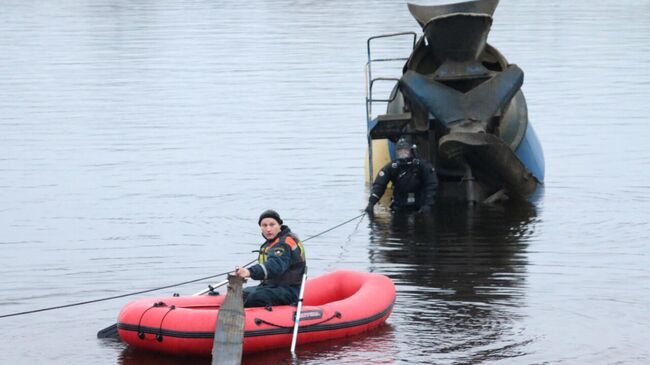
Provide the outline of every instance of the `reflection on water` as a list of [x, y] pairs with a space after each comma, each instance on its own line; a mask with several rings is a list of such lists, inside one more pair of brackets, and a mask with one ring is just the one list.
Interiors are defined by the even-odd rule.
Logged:
[[[243, 356], [242, 365], [319, 364], [325, 362], [355, 364], [393, 364], [399, 362], [399, 352], [394, 348], [395, 338], [395, 329], [388, 324], [375, 329], [368, 333], [335, 340], [299, 345], [296, 350], [296, 359], [291, 356], [289, 348], [247, 355]], [[120, 355], [117, 363], [124, 365], [170, 365], [211, 364], [211, 358], [194, 358], [180, 357], [163, 354], [158, 354], [131, 348], [125, 348]]]
[[521, 338], [514, 323], [521, 314], [516, 308], [525, 305], [526, 270], [528, 241], [535, 231], [536, 207], [527, 203], [512, 203], [506, 206], [471, 207], [437, 204], [431, 217], [412, 214], [378, 216], [370, 222], [371, 233], [370, 260], [375, 270], [388, 273], [398, 284], [399, 293], [396, 311], [400, 313], [400, 322], [413, 342], [412, 347], [427, 346], [425, 355], [443, 359], [452, 355], [473, 362], [492, 360], [515, 353], [520, 345], [525, 345], [530, 339]]

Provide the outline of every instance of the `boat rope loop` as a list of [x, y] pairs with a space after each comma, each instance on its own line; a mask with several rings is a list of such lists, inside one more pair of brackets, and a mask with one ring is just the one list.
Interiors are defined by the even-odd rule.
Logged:
[[144, 331], [141, 331], [141, 323], [144, 316], [150, 309], [161, 307], [167, 305], [163, 302], [162, 301], [154, 303], [151, 307], [150, 307], [143, 311], [138, 322], [138, 326], [137, 335], [140, 339], [144, 340], [145, 339], [145, 335]]
[[[276, 324], [259, 318], [255, 318], [254, 320], [255, 324], [259, 326], [262, 324], [266, 324], [275, 327], [279, 328], [292, 329], [294, 328], [294, 325], [286, 326]], [[323, 323], [325, 323], [333, 319], [334, 318], [341, 318], [342, 316], [343, 315], [339, 312], [337, 311], [329, 317], [325, 319], [318, 322], [307, 325], [301, 326], [301, 328], [305, 328], [314, 326], [319, 325]]]
[[160, 322], [158, 334], [156, 335], [156, 339], [158, 342], [162, 342], [163, 341], [162, 330], [163, 322], [168, 314], [175, 309], [176, 309], [176, 305], [172, 305], [162, 318]]
[[[112, 300], [132, 296], [138, 295], [171, 288], [181, 286], [188, 284], [207, 280], [226, 275], [227, 274], [232, 273], [232, 270], [213, 275], [191, 280], [155, 288], [134, 292], [117, 295], [108, 297], [85, 301], [62, 305], [55, 306], [32, 310], [0, 315], [0, 319], [4, 318], [24, 315], [41, 312], [77, 306]], [[309, 240], [320, 236], [364, 216], [365, 212], [357, 216], [334, 226], [317, 234], [307, 238], [301, 242], [305, 242]], [[257, 261], [257, 258], [242, 266], [246, 267]]]

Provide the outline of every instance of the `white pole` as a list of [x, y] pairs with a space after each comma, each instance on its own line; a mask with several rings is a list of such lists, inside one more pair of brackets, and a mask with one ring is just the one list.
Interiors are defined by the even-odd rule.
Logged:
[[295, 321], [293, 332], [291, 347], [291, 352], [295, 357], [295, 351], [298, 331], [301, 313], [302, 306], [303, 302], [304, 290], [307, 274], [307, 269], [305, 268], [303, 275], [302, 282], [299, 294], [298, 304]]

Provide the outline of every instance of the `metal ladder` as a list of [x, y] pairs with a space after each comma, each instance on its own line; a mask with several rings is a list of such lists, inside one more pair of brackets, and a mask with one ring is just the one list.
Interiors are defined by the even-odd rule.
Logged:
[[372, 59], [371, 42], [376, 39], [397, 37], [404, 36], [413, 36], [412, 49], [414, 49], [417, 41], [417, 34], [414, 32], [401, 32], [399, 33], [383, 34], [368, 38], [367, 43], [367, 52], [368, 60], [365, 66], [365, 70], [366, 96], [365, 94], [367, 125], [368, 161], [369, 181], [372, 182], [374, 175], [373, 168], [372, 145], [372, 139], [370, 135], [369, 127], [373, 121], [372, 112], [372, 104], [376, 102], [386, 103], [387, 104], [393, 101], [398, 93], [389, 98], [377, 99], [373, 98], [373, 87], [376, 82], [392, 82], [396, 83], [400, 80], [396, 78], [379, 77], [375, 78], [372, 77], [372, 63], [385, 62], [407, 61], [409, 57], [391, 58], [382, 58]]

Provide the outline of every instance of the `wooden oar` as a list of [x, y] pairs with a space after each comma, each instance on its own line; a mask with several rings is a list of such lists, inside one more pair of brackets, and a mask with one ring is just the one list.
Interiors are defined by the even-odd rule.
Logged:
[[243, 346], [244, 326], [245, 315], [243, 301], [243, 284], [246, 280], [236, 275], [228, 275], [228, 287], [226, 297], [218, 312], [218, 317], [216, 325], [212, 353], [212, 365], [236, 365], [241, 363]]
[[[97, 338], [103, 339], [110, 338], [119, 339], [117, 324], [115, 323], [97, 332]], [[192, 295], [197, 296], [204, 295], [207, 293], [228, 283], [228, 280], [223, 280], [225, 281], [220, 282], [201, 291]]]

